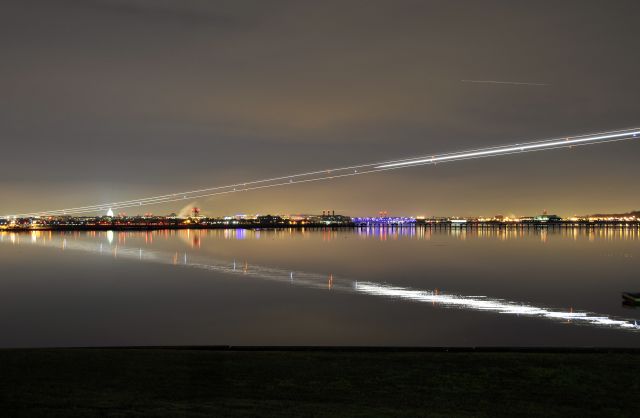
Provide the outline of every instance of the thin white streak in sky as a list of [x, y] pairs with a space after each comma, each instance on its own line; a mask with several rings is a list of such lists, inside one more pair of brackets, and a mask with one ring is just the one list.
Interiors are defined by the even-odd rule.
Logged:
[[470, 80], [464, 79], [460, 82], [468, 83], [489, 84], [512, 85], [535, 86], [548, 86], [551, 84], [536, 82], [526, 82], [508, 81], [486, 80]]
[[223, 186], [219, 186], [164, 195], [124, 201], [46, 211], [7, 215], [3, 217], [58, 216], [94, 212], [104, 212], [110, 210], [189, 200], [206, 197], [255, 190], [355, 176], [415, 166], [472, 159], [527, 152], [547, 150], [640, 138], [640, 128], [603, 132], [595, 134], [560, 138], [555, 139], [493, 147], [450, 153], [425, 156], [375, 163], [370, 163], [337, 168], [333, 168], [251, 181]]

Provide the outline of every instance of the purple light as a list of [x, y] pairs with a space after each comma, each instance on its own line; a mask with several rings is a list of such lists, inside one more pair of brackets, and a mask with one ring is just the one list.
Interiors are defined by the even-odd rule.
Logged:
[[409, 217], [357, 217], [353, 218], [353, 222], [357, 225], [407, 225], [416, 223], [416, 219]]

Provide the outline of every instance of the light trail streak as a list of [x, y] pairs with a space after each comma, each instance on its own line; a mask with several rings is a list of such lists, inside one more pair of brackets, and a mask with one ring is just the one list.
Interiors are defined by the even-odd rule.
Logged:
[[507, 81], [485, 80], [472, 80], [464, 79], [460, 82], [470, 83], [487, 84], [492, 84], [513, 85], [536, 86], [550, 86], [546, 83], [532, 82], [527, 82]]
[[611, 133], [600, 135], [581, 137], [576, 137], [540, 142], [533, 142], [471, 151], [435, 156], [427, 158], [415, 159], [383, 164], [374, 168], [408, 167], [406, 166], [429, 164], [448, 161], [503, 155], [541, 150], [547, 150], [582, 145], [630, 139], [640, 134], [640, 130], [636, 131]]
[[[29, 240], [25, 240], [31, 245], [94, 253], [115, 258], [185, 267], [216, 272], [238, 277], [248, 277], [321, 290], [339, 291], [412, 302], [425, 303], [445, 308], [536, 318], [576, 325], [581, 325], [627, 331], [640, 331], [640, 326], [635, 319], [618, 318], [586, 311], [565, 311], [547, 307], [534, 306], [526, 303], [482, 296], [468, 296], [438, 291], [415, 289], [371, 282], [361, 282], [328, 274], [286, 270], [280, 268], [249, 264], [245, 264], [243, 268], [237, 269], [235, 261], [217, 260], [207, 256], [184, 252], [178, 261], [177, 253], [154, 250], [114, 243], [107, 233], [93, 236], [84, 235], [85, 238], [95, 238], [94, 240], [80, 239], [75, 235], [66, 238], [66, 234], [57, 234], [54, 239], [48, 234], [41, 234], [31, 231]], [[26, 234], [0, 232], [0, 244], [21, 245]], [[8, 234], [9, 241], [4, 241]]]
[[182, 201], [248, 191], [258, 190], [355, 176], [417, 166], [482, 158], [508, 155], [512, 154], [581, 146], [628, 140], [640, 137], [640, 128], [602, 132], [593, 134], [514, 144], [503, 146], [497, 146], [451, 153], [438, 154], [373, 163], [362, 164], [307, 172], [243, 182], [222, 186], [218, 186], [137, 199], [45, 211], [7, 215], [4, 218], [17, 218], [21, 217], [73, 215], [87, 213], [105, 212], [110, 209], [122, 209]]

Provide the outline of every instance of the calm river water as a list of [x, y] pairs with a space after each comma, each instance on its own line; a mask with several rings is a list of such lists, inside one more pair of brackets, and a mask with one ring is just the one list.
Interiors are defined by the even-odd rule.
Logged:
[[233, 230], [125, 232], [66, 232], [0, 233], [0, 347], [151, 345], [342, 345], [437, 346], [640, 346], [640, 310], [622, 306], [621, 291], [640, 291], [640, 233], [635, 228], [533, 230], [519, 229], [453, 230], [371, 228], [330, 230]]

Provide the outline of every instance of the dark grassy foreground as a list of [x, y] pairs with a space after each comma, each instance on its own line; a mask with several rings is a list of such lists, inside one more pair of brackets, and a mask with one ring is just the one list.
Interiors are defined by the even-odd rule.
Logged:
[[640, 397], [640, 354], [629, 352], [549, 353], [499, 352], [251, 351], [180, 349], [41, 349], [35, 350], [0, 350], [0, 399], [3, 416], [49, 417], [136, 416], [352, 416], [408, 416], [638, 416]]

